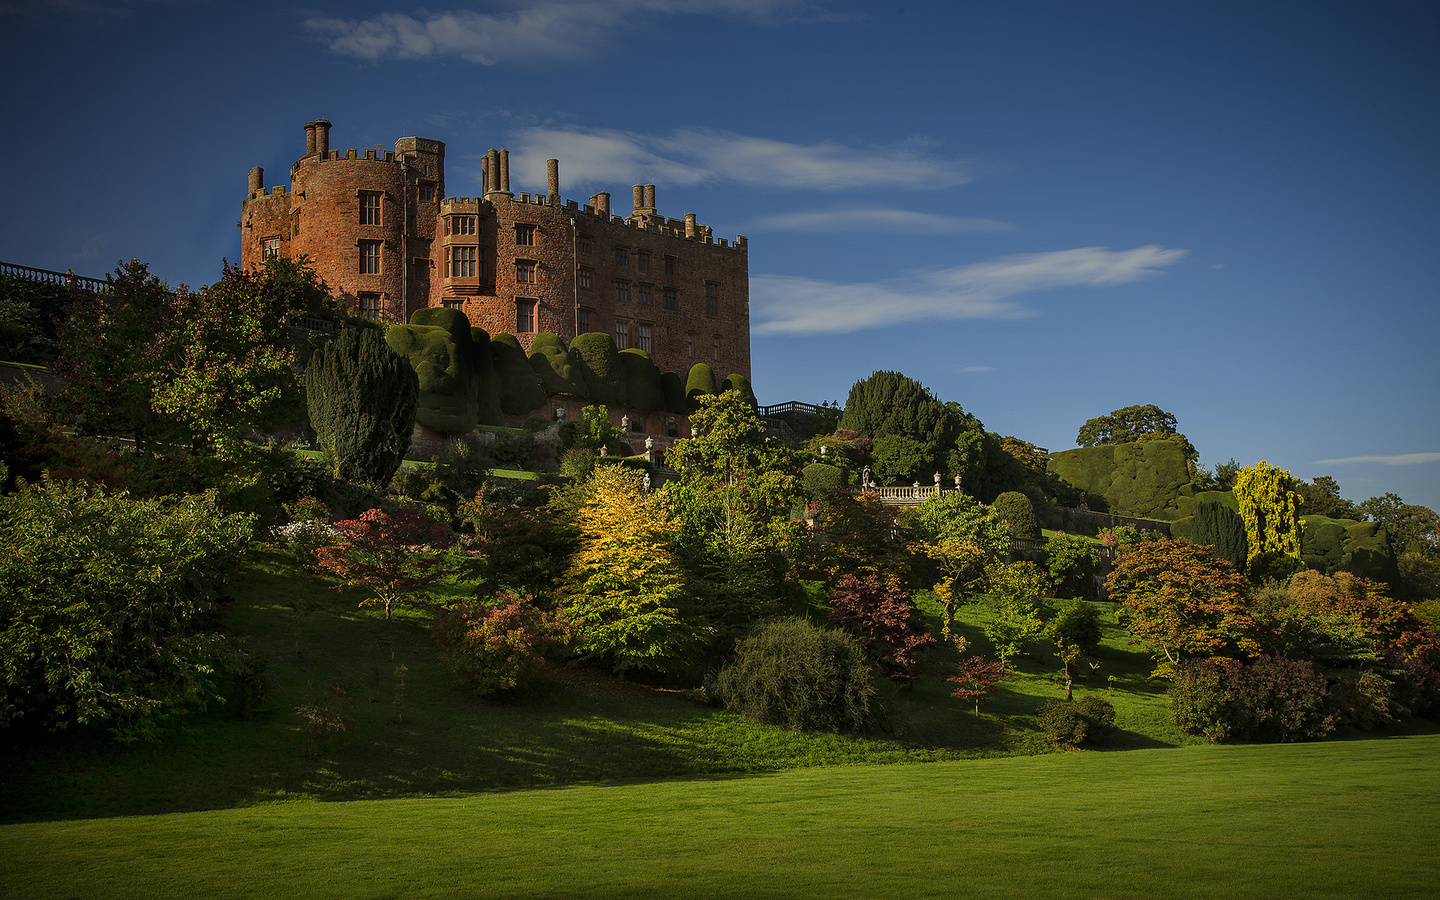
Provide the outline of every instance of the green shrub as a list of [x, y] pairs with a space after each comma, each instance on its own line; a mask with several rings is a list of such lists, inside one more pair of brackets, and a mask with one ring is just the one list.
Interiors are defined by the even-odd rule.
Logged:
[[805, 466], [802, 471], [802, 476], [806, 492], [812, 496], [817, 495], [825, 491], [841, 489], [847, 487], [844, 471], [836, 466], [817, 462]]
[[1100, 570], [1101, 558], [1098, 545], [1080, 536], [1057, 534], [1047, 541], [1044, 551], [1045, 562], [1058, 596], [1080, 598], [1089, 593], [1093, 577]]
[[536, 334], [531, 344], [528, 356], [530, 364], [545, 391], [551, 394], [584, 395], [584, 389], [573, 369], [568, 351], [561, 338], [552, 333], [544, 332]]
[[513, 688], [536, 673], [545, 664], [547, 656], [564, 651], [574, 639], [574, 630], [561, 612], [543, 612], [529, 598], [502, 593], [493, 605], [477, 600], [466, 601], [437, 612], [432, 625], [432, 632], [438, 643], [446, 650], [457, 685], [480, 696], [487, 696]]
[[509, 415], [520, 415], [544, 407], [547, 402], [547, 396], [517, 338], [509, 334], [497, 334], [489, 341], [489, 349], [499, 388], [500, 402], [503, 412]]
[[688, 415], [689, 411], [686, 400], [686, 387], [685, 380], [679, 373], [666, 371], [661, 374], [661, 387], [665, 402], [665, 409], [669, 412], [679, 415]]
[[1020, 539], [1032, 539], [1040, 537], [1040, 530], [1033, 503], [1027, 495], [1012, 491], [1000, 494], [991, 505], [999, 515], [1010, 527], [1015, 538]]
[[918, 507], [907, 508], [902, 514], [902, 524], [914, 530], [927, 541], [938, 544], [945, 541], [955, 540], [966, 541], [976, 544], [992, 554], [1001, 554], [1009, 550], [1011, 539], [1009, 528], [994, 507], [984, 505], [974, 498], [957, 491], [952, 491], [925, 499]]
[[714, 395], [718, 393], [715, 375], [712, 368], [706, 363], [701, 362], [693, 365], [689, 371], [686, 381], [685, 390], [686, 413], [693, 412], [699, 408], [699, 396]]
[[758, 402], [755, 396], [749, 379], [737, 372], [726, 376], [721, 387], [721, 392], [736, 391], [753, 407], [758, 406]]
[[1282, 742], [1319, 739], [1334, 730], [1339, 716], [1332, 703], [1326, 679], [1310, 661], [1265, 655], [1248, 664], [1229, 659], [1212, 659], [1193, 662], [1177, 667], [1170, 693], [1176, 726], [1189, 733], [1201, 735], [1214, 742]]
[[561, 474], [578, 481], [582, 481], [589, 478], [595, 467], [598, 456], [596, 450], [586, 447], [572, 447], [562, 453], [559, 464]]
[[857, 641], [844, 633], [820, 628], [800, 618], [769, 622], [737, 645], [732, 658], [706, 689], [728, 709], [762, 724], [780, 725], [794, 730], [859, 731], [869, 723], [875, 691], [869, 661]]
[[619, 352], [610, 336], [595, 331], [577, 336], [571, 343], [569, 353], [572, 369], [572, 380], [582, 382], [585, 388], [584, 396], [603, 404], [619, 406], [627, 403], [625, 375]]
[[1062, 748], [1077, 748], [1081, 746], [1104, 744], [1114, 729], [1115, 711], [1112, 705], [1100, 697], [1090, 695], [1077, 701], [1051, 700], [1041, 703], [1037, 710], [1037, 724], [1051, 745]]
[[384, 336], [376, 330], [347, 328], [315, 352], [305, 375], [307, 406], [318, 444], [328, 457], [331, 477], [377, 485], [388, 485], [409, 446], [418, 398], [418, 379], [408, 362], [387, 347]]
[[212, 611], [250, 538], [252, 523], [248, 516], [222, 514], [214, 494], [179, 496], [160, 501], [142, 501], [81, 484], [52, 482], [47, 479], [0, 498], [0, 727], [21, 725], [55, 731], [80, 726], [94, 727], [122, 740], [156, 738], [158, 725], [168, 717], [221, 701], [217, 678], [229, 649], [220, 635], [200, 630], [201, 618]]
[[1212, 546], [1216, 557], [1229, 560], [1236, 569], [1243, 573], [1248, 555], [1244, 521], [1235, 510], [1219, 502], [1203, 501], [1196, 504], [1192, 535], [1194, 542]]
[[621, 351], [619, 355], [624, 374], [626, 388], [627, 404], [633, 408], [650, 411], [663, 411], [666, 406], [664, 392], [661, 383], [661, 373], [648, 354], [640, 350], [632, 348]]

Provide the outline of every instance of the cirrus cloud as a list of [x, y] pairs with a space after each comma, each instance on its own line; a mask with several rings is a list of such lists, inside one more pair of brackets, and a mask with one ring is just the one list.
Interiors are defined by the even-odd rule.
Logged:
[[785, 275], [754, 275], [749, 283], [753, 331], [760, 336], [837, 334], [926, 320], [1029, 318], [1037, 314], [1012, 299], [1019, 295], [1053, 288], [1115, 286], [1157, 276], [1161, 268], [1179, 261], [1189, 251], [1149, 245], [1123, 251], [1094, 247], [1016, 255], [968, 265], [919, 273], [909, 278], [884, 282], [843, 284]]
[[1392, 466], [1414, 465], [1440, 461], [1440, 453], [1421, 453], [1382, 455], [1372, 455], [1320, 460], [1316, 461], [1314, 465], [1339, 465], [1357, 463], [1375, 463]]

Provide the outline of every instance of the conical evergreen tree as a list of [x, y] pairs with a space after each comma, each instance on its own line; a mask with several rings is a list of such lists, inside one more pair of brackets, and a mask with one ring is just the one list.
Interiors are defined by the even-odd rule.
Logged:
[[418, 380], [410, 364], [387, 346], [383, 332], [372, 328], [345, 328], [314, 355], [305, 377], [309, 416], [321, 448], [327, 453], [332, 475], [339, 479], [382, 486], [389, 482], [409, 446], [418, 395]]
[[1237, 571], [1244, 572], [1248, 554], [1248, 545], [1244, 521], [1238, 513], [1223, 504], [1209, 501], [1197, 503], [1193, 533], [1195, 543], [1209, 545], [1214, 548], [1213, 556], [1230, 561]]

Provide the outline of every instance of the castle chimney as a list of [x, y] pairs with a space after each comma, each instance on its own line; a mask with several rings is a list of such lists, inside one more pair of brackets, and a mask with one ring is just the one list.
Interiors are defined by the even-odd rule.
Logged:
[[559, 165], [557, 159], [552, 158], [547, 160], [547, 200], [550, 205], [558, 205], [560, 200], [559, 191]]
[[652, 214], [656, 214], [655, 188], [655, 184], [648, 184], [644, 186], [644, 204], [646, 211]]
[[304, 127], [306, 134], [306, 145], [305, 156], [308, 157], [315, 154], [315, 121], [305, 123]]
[[482, 196], [490, 191], [490, 176], [489, 155], [487, 154], [482, 157], [481, 163], [482, 185]]
[[510, 189], [508, 165], [508, 150], [501, 149], [500, 154], [500, 191], [509, 193]]
[[327, 120], [322, 119], [318, 119], [314, 122], [315, 146], [315, 152], [322, 157], [328, 157], [329, 148], [328, 143], [328, 132], [332, 123]]
[[263, 192], [263, 168], [258, 166], [250, 169], [248, 180], [248, 193], [253, 196], [259, 193]]
[[693, 238], [696, 236], [697, 224], [696, 213], [686, 213], [684, 217], [685, 221], [685, 236], [688, 238]]
[[644, 205], [644, 186], [637, 184], [632, 187], [632, 216], [638, 215], [642, 212]]
[[603, 216], [608, 220], [610, 213], [610, 196], [609, 192], [599, 192], [593, 199], [593, 205], [599, 215]]
[[488, 178], [485, 184], [485, 193], [499, 191], [499, 185], [500, 161], [499, 151], [492, 147], [488, 152]]

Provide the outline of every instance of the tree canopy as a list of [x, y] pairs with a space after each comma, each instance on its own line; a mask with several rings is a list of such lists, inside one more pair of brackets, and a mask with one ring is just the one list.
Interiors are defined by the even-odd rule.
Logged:
[[1198, 452], [1185, 436], [1176, 430], [1177, 422], [1175, 415], [1152, 404], [1130, 406], [1115, 410], [1108, 415], [1090, 419], [1078, 430], [1076, 442], [1079, 447], [1122, 444], [1150, 440], [1171, 440], [1181, 445], [1187, 460], [1193, 467], [1199, 456]]

